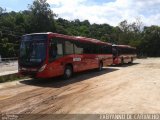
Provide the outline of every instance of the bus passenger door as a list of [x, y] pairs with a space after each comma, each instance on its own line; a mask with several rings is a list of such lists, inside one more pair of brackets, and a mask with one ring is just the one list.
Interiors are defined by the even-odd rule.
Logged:
[[62, 59], [64, 54], [63, 53], [63, 41], [59, 40], [61, 39], [55, 38], [51, 38], [50, 42], [49, 55], [49, 65], [48, 72], [49, 76], [58, 76], [63, 74], [63, 65], [60, 63], [62, 63]]
[[74, 62], [76, 72], [77, 71], [81, 71], [85, 70], [87, 66], [86, 63], [86, 58], [84, 54], [84, 50], [83, 45], [81, 42], [74, 42], [74, 51], [75, 55], [73, 56], [75, 56], [73, 60]]

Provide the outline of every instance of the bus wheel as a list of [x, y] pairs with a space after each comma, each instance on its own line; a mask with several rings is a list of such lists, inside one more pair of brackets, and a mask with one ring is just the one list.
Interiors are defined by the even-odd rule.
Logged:
[[99, 63], [98, 71], [102, 71], [103, 67], [103, 65], [102, 61], [100, 62]]
[[65, 68], [63, 77], [66, 79], [68, 79], [72, 76], [73, 72], [73, 70], [71, 66], [66, 66]]

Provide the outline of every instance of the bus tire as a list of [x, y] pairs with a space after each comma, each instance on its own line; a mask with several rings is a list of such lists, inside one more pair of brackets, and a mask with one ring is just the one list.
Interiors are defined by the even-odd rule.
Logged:
[[69, 79], [73, 74], [73, 70], [72, 66], [68, 65], [65, 67], [63, 78], [65, 79]]
[[99, 63], [98, 71], [102, 71], [103, 67], [103, 62], [101, 60]]

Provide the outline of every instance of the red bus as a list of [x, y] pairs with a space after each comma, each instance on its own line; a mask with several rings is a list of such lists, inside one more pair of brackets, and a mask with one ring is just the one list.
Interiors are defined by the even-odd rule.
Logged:
[[36, 78], [48, 78], [62, 75], [66, 78], [67, 78], [71, 77], [74, 72], [78, 72], [86, 70], [98, 68], [100, 70], [102, 70], [102, 67], [107, 65], [111, 65], [113, 62], [112, 48], [112, 44], [100, 41], [95, 39], [82, 37], [77, 37], [65, 35], [54, 33], [49, 32], [47, 33], [37, 33], [29, 34], [22, 36], [22, 38], [20, 48], [19, 58], [18, 62], [19, 66], [19, 72], [20, 74], [30, 76]]
[[114, 65], [128, 63], [133, 63], [133, 60], [135, 60], [137, 56], [136, 53], [136, 48], [134, 47], [132, 47], [128, 45], [112, 45], [113, 59], [113, 63]]

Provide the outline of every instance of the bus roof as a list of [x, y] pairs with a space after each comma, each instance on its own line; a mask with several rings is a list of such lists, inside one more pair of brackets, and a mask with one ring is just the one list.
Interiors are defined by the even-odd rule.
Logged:
[[62, 34], [49, 32], [44, 32], [46, 33], [33, 33], [24, 35], [24, 36], [29, 35], [34, 35], [43, 34], [47, 34], [52, 36], [52, 35], [56, 37], [59, 37], [69, 39], [80, 41], [89, 42], [97, 44], [101, 44], [112, 45], [111, 43], [103, 42], [99, 40], [91, 38], [84, 37], [80, 36], [71, 36]]
[[128, 45], [111, 45], [113, 46], [125, 48], [129, 48], [136, 49], [135, 47], [132, 47]]

